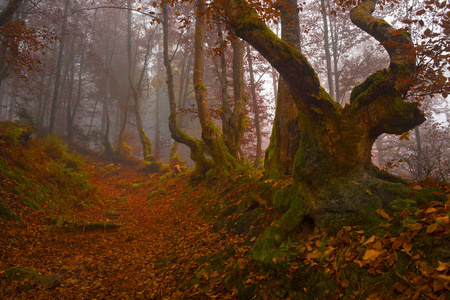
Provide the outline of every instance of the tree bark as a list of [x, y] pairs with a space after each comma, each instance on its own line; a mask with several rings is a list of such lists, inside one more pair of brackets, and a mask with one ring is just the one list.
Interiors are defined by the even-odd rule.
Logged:
[[140, 101], [141, 95], [140, 90], [142, 85], [142, 81], [145, 75], [152, 47], [151, 43], [153, 35], [148, 37], [147, 47], [144, 59], [144, 65], [142, 68], [137, 84], [135, 85], [133, 81], [133, 73], [132, 69], [134, 68], [132, 61], [131, 44], [131, 28], [132, 16], [130, 8], [131, 8], [131, 0], [128, 0], [127, 3], [128, 10], [127, 11], [127, 48], [128, 60], [129, 72], [128, 76], [130, 88], [134, 99], [134, 106], [136, 122], [137, 129], [141, 144], [142, 144], [144, 161], [151, 162], [155, 160], [152, 154], [152, 147], [151, 142], [146, 133], [143, 127], [143, 123], [141, 114]]
[[320, 0], [321, 4], [321, 10], [324, 27], [324, 46], [326, 62], [329, 93], [331, 97], [331, 98], [335, 99], [333, 79], [333, 71], [331, 65], [331, 58], [329, 42], [329, 35], [327, 10], [325, 4], [325, 0]]
[[195, 25], [194, 48], [194, 74], [193, 79], [196, 102], [197, 102], [198, 114], [202, 130], [202, 139], [208, 147], [213, 158], [215, 167], [218, 172], [224, 174], [228, 174], [231, 169], [234, 168], [235, 162], [234, 158], [229, 153], [227, 148], [224, 144], [221, 133], [212, 121], [207, 101], [207, 91], [203, 81], [204, 71], [204, 64], [205, 52], [204, 47], [205, 43], [204, 39], [205, 35], [205, 5], [202, 0], [196, 0], [196, 18]]
[[222, 122], [222, 126], [223, 138], [226, 144], [228, 139], [228, 134], [230, 130], [229, 127], [229, 120], [231, 117], [232, 112], [229, 105], [228, 96], [228, 88], [227, 67], [226, 58], [225, 51], [226, 53], [225, 42], [223, 36], [222, 24], [217, 24], [218, 31], [219, 45], [221, 49], [220, 61], [221, 69], [219, 78], [221, 86], [221, 111], [220, 115]]
[[[266, 151], [264, 166], [264, 173], [267, 178], [276, 179], [284, 178], [292, 176], [295, 156], [298, 149], [300, 140], [299, 123], [299, 118], [295, 103], [291, 95], [291, 91], [287, 82], [280, 76], [278, 86], [278, 90], [276, 100], [276, 107], [274, 121], [269, 145]], [[281, 36], [282, 40], [292, 45], [300, 51], [300, 32], [298, 15], [296, 12], [297, 0], [286, 0], [281, 9]]]
[[61, 30], [61, 38], [59, 48], [57, 64], [56, 72], [55, 77], [55, 83], [50, 114], [50, 118], [49, 131], [50, 134], [55, 134], [56, 116], [58, 108], [58, 98], [60, 85], [62, 65], [64, 50], [65, 39], [67, 23], [67, 16], [70, 0], [66, 0], [64, 6], [64, 13], [63, 22]]
[[[212, 163], [205, 157], [200, 141], [190, 136], [185, 132], [179, 129], [177, 122], [177, 107], [175, 98], [173, 76], [171, 64], [169, 57], [169, 45], [168, 41], [169, 37], [168, 28], [168, 12], [167, 3], [163, 2], [163, 12], [164, 16], [163, 25], [164, 64], [166, 69], [168, 93], [170, 107], [169, 128], [172, 138], [177, 142], [187, 145], [191, 151], [190, 157], [195, 163], [194, 176], [202, 176], [212, 167]], [[173, 150], [176, 150], [175, 145]]]
[[234, 107], [228, 122], [228, 132], [224, 133], [227, 138], [224, 140], [230, 154], [238, 161], [240, 142], [244, 134], [248, 121], [245, 115], [245, 111], [247, 102], [247, 98], [244, 92], [243, 64], [244, 54], [244, 42], [238, 38], [233, 38], [232, 42], [233, 44], [233, 79]]
[[7, 23], [12, 17], [16, 11], [20, 8], [21, 5], [24, 0], [10, 0], [8, 4], [3, 9], [0, 13], [0, 27], [1, 27]]
[[85, 52], [83, 48], [82, 51], [81, 49], [82, 53], [81, 55], [79, 67], [78, 80], [77, 95], [72, 109], [70, 104], [69, 106], [68, 104], [67, 117], [67, 130], [68, 138], [69, 142], [73, 143], [73, 130], [75, 118], [81, 101], [82, 77], [84, 65], [85, 60], [84, 62]]
[[254, 163], [255, 168], [259, 167], [260, 161], [262, 154], [262, 141], [261, 132], [260, 115], [257, 97], [256, 94], [256, 87], [255, 83], [253, 67], [253, 63], [251, 55], [250, 47], [247, 43], [247, 57], [249, 69], [250, 84], [253, 103], [253, 108], [255, 124], [256, 142], [256, 155]]
[[332, 99], [321, 86], [316, 73], [301, 52], [277, 37], [261, 20], [255, 11], [244, 1], [231, 1], [222, 5], [227, 22], [236, 34], [251, 44], [278, 70], [280, 74], [289, 85], [299, 113], [301, 141], [294, 161], [293, 188], [288, 191], [281, 191], [274, 196], [274, 207], [285, 213], [280, 219], [270, 226], [254, 246], [252, 254], [254, 258], [266, 263], [271, 263], [274, 256], [278, 255], [278, 247], [286, 237], [299, 229], [304, 220], [312, 220], [316, 223], [331, 214], [340, 214], [356, 212], [370, 205], [381, 205], [380, 198], [376, 198], [365, 192], [371, 182], [382, 182], [371, 161], [371, 148], [376, 138], [383, 133], [400, 134], [409, 130], [426, 120], [414, 102], [407, 102], [402, 99], [413, 73], [415, 61], [413, 44], [407, 34], [399, 34], [386, 22], [371, 16], [376, 4], [375, 0], [366, 0], [351, 11], [352, 22], [385, 45], [391, 60], [390, 68], [372, 74], [361, 84], [353, 89], [349, 105], [344, 108]]

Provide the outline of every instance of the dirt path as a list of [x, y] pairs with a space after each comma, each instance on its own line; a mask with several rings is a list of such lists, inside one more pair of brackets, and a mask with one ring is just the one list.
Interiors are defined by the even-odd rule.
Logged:
[[[100, 171], [105, 165], [101, 163], [91, 165], [95, 173], [93, 180], [99, 187], [99, 195], [104, 202], [102, 207], [78, 211], [73, 215], [73, 219], [86, 221], [104, 219], [106, 211], [119, 211], [118, 221], [123, 227], [114, 231], [73, 231], [62, 229], [56, 229], [39, 213], [32, 216], [20, 227], [4, 224], [0, 236], [1, 249], [0, 254], [0, 270], [15, 266], [36, 270], [42, 274], [49, 275], [59, 273], [63, 280], [61, 287], [49, 290], [32, 287], [30, 291], [25, 292], [30, 282], [24, 281], [8, 282], [3, 272], [0, 275], [0, 298], [5, 299], [51, 298], [62, 299], [167, 299], [186, 298], [183, 292], [178, 290], [177, 278], [183, 273], [189, 272], [189, 267], [185, 265], [191, 248], [197, 244], [204, 236], [210, 243], [213, 233], [209, 225], [197, 221], [192, 217], [194, 210], [187, 201], [174, 210], [174, 200], [181, 197], [183, 181], [168, 181], [165, 186], [157, 188], [164, 190], [159, 197], [152, 197], [150, 206], [145, 204], [149, 195], [155, 192], [157, 180], [128, 168], [123, 169], [119, 172], [105, 177], [105, 173]], [[175, 268], [177, 276], [173, 276]]]

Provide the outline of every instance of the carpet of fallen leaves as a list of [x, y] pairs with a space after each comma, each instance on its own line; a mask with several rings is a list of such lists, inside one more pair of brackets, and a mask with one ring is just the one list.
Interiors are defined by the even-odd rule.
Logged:
[[[157, 177], [137, 172], [132, 168], [101, 162], [91, 162], [91, 170], [95, 173], [93, 181], [98, 187], [99, 194], [104, 203], [99, 207], [74, 211], [70, 221], [107, 221], [104, 211], [115, 211], [119, 213], [118, 221], [123, 227], [114, 231], [101, 231], [84, 232], [55, 228], [43, 213], [30, 210], [22, 214], [23, 223], [6, 222], [0, 223], [0, 287], [0, 298], [5, 299], [51, 298], [60, 299], [184, 299], [234, 298], [235, 290], [218, 292], [226, 274], [195, 274], [199, 267], [197, 260], [200, 256], [213, 255], [223, 249], [225, 242], [228, 247], [236, 247], [240, 252], [226, 263], [230, 264], [247, 255], [248, 248], [239, 246], [243, 240], [233, 236], [224, 237], [225, 232], [215, 232], [210, 224], [195, 216], [196, 208], [189, 200], [180, 203], [181, 192], [188, 180], [188, 176], [174, 180], [169, 179], [159, 186]], [[7, 281], [3, 270], [13, 266], [34, 269], [45, 275], [60, 274], [63, 279], [62, 286], [49, 290], [41, 289], [26, 280], [10, 282]], [[197, 276], [201, 279], [208, 278], [210, 286], [207, 291], [200, 290], [196, 284], [187, 291], [182, 285], [182, 280], [188, 280]], [[160, 196], [146, 204], [148, 195], [154, 192], [155, 186], [163, 190]]]
[[[227, 179], [222, 187], [217, 179], [213, 186], [206, 181], [196, 187], [186, 174], [160, 181], [157, 175], [142, 174], [133, 167], [94, 160], [87, 164], [94, 175], [92, 181], [97, 187], [101, 204], [73, 211], [70, 216], [64, 215], [66, 221], [109, 221], [107, 211], [118, 212], [119, 218], [111, 221], [120, 223], [122, 227], [116, 230], [76, 231], [65, 228], [56, 228], [53, 221], [41, 211], [28, 210], [21, 213], [24, 223], [0, 222], [0, 299], [203, 299], [252, 299], [254, 295], [259, 299], [313, 299], [324, 297], [331, 299], [447, 299], [450, 288], [450, 262], [433, 258], [433, 245], [437, 241], [444, 245], [450, 234], [450, 190], [448, 185], [442, 195], [448, 198], [447, 202], [432, 201], [417, 210], [399, 210], [395, 217], [385, 210], [379, 209], [376, 213], [381, 225], [375, 232], [367, 232], [359, 226], [342, 226], [335, 235], [321, 229], [289, 240], [280, 246], [286, 255], [274, 258], [275, 268], [269, 269], [252, 261], [249, 254], [251, 246], [269, 223], [262, 224], [257, 232], [238, 235], [231, 230], [217, 229], [217, 217], [208, 219], [199, 215], [199, 204], [206, 194], [212, 197], [224, 196], [237, 199], [237, 206], [254, 187], [254, 182], [264, 180], [258, 175], [246, 174]], [[27, 280], [10, 282], [5, 278], [4, 269], [15, 266], [37, 270], [40, 274], [49, 275], [59, 273], [63, 279], [60, 287], [48, 290], [36, 286]], [[203, 204], [213, 212], [221, 202], [213, 199]], [[242, 214], [228, 214], [227, 221], [241, 222]], [[243, 178], [256, 177], [247, 185], [239, 183]], [[402, 229], [391, 230], [400, 222]]]

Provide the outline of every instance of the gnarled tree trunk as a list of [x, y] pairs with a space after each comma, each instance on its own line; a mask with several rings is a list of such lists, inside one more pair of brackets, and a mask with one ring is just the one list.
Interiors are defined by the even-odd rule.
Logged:
[[[292, 176], [293, 172], [294, 159], [299, 146], [300, 139], [299, 124], [299, 118], [295, 103], [291, 95], [289, 84], [280, 76], [278, 84], [278, 91], [276, 94], [276, 108], [272, 131], [269, 145], [266, 150], [264, 165], [264, 173], [267, 178], [278, 179]], [[300, 51], [300, 35], [299, 18], [296, 12], [297, 0], [285, 0], [281, 9], [281, 36], [282, 40], [292, 45]]]
[[298, 230], [304, 220], [320, 221], [326, 215], [356, 212], [366, 205], [380, 205], [380, 198], [365, 192], [369, 183], [374, 184], [383, 182], [371, 161], [371, 148], [376, 138], [383, 133], [400, 134], [409, 130], [422, 123], [425, 119], [415, 103], [405, 101], [402, 97], [414, 71], [415, 61], [414, 48], [408, 34], [398, 32], [383, 20], [377, 19], [371, 16], [376, 4], [376, 0], [366, 0], [351, 11], [352, 22], [385, 45], [390, 57], [390, 68], [373, 73], [361, 84], [353, 89], [349, 105], [344, 108], [332, 99], [321, 86], [317, 75], [302, 53], [276, 36], [261, 20], [255, 11], [245, 1], [231, 1], [222, 5], [227, 17], [226, 21], [239, 37], [245, 40], [261, 53], [281, 75], [288, 84], [299, 113], [301, 141], [294, 161], [293, 186], [291, 190], [279, 192], [274, 198], [274, 207], [286, 212], [276, 223], [270, 226], [255, 245], [252, 253], [255, 259], [268, 263], [277, 255], [279, 245], [290, 234]]
[[175, 98], [173, 76], [171, 64], [169, 57], [168, 32], [168, 16], [167, 3], [163, 2], [163, 12], [164, 16], [163, 25], [164, 64], [166, 69], [167, 77], [168, 96], [170, 104], [169, 127], [172, 138], [177, 142], [187, 145], [191, 151], [191, 158], [195, 163], [194, 176], [202, 176], [211, 168], [212, 164], [205, 156], [200, 141], [190, 136], [179, 128], [177, 124], [177, 111]]

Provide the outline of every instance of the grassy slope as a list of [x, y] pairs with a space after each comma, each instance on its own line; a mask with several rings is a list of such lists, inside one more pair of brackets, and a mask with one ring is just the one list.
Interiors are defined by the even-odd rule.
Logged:
[[52, 211], [69, 211], [86, 206], [97, 200], [95, 187], [90, 182], [90, 175], [85, 171], [84, 159], [77, 153], [68, 151], [66, 146], [62, 145], [57, 137], [51, 136], [40, 139], [33, 139], [29, 137], [32, 131], [29, 127], [14, 122], [1, 122], [0, 127], [0, 192], [2, 196], [0, 202], [0, 217], [7, 219], [20, 220], [20, 216], [28, 207], [37, 210], [45, 209], [50, 215]]
[[[298, 234], [281, 245], [282, 252], [272, 266], [262, 266], [250, 258], [252, 244], [280, 214], [272, 208], [271, 200], [275, 191], [289, 186], [289, 182], [265, 180], [257, 173], [246, 170], [236, 171], [227, 178], [211, 177], [201, 182], [192, 182], [186, 173], [173, 178], [169, 174], [162, 179], [123, 165], [91, 159], [86, 171], [73, 162], [80, 160], [72, 157], [54, 141], [29, 141], [23, 145], [18, 134], [5, 138], [0, 129], [1, 173], [0, 191], [2, 206], [21, 217], [22, 222], [0, 221], [0, 298], [12, 299], [33, 297], [56, 298], [186, 299], [253, 299], [314, 299], [417, 298], [445, 299], [450, 287], [450, 257], [449, 186], [432, 187], [416, 186], [386, 209], [351, 218], [331, 220], [325, 229]], [[43, 274], [61, 273], [64, 285], [52, 290], [43, 290], [26, 281], [8, 282], [2, 270], [14, 266], [34, 269]], [[117, 213], [122, 227], [115, 231], [76, 231], [57, 227], [48, 218], [78, 221], [107, 221], [110, 211]], [[35, 203], [41, 210], [25, 208]], [[94, 174], [88, 182], [89, 173]]]

